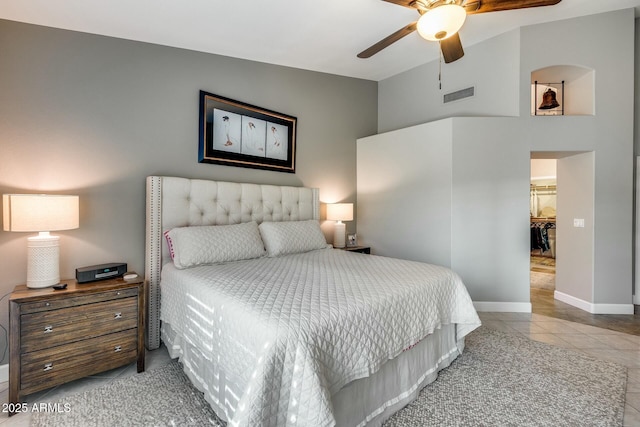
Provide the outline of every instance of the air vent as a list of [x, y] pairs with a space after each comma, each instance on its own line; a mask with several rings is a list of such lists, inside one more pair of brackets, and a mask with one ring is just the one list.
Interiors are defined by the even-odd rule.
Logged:
[[446, 94], [443, 97], [443, 103], [447, 103], [455, 101], [474, 96], [475, 92], [475, 87], [473, 86]]

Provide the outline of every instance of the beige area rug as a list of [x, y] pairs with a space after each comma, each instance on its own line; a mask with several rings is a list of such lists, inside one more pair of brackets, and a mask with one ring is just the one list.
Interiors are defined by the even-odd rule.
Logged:
[[[627, 371], [625, 367], [609, 362], [595, 359], [580, 353], [530, 340], [521, 335], [510, 335], [481, 326], [466, 338], [466, 348], [450, 367], [442, 371], [435, 382], [423, 389], [418, 398], [387, 421], [384, 427], [435, 427], [464, 426], [573, 427], [578, 426], [621, 427], [623, 423]], [[108, 385], [65, 398], [58, 403], [70, 411], [32, 413], [32, 427], [172, 426], [220, 427], [225, 426], [215, 415], [201, 393], [191, 386], [179, 363], [174, 361], [160, 368], [114, 381]]]

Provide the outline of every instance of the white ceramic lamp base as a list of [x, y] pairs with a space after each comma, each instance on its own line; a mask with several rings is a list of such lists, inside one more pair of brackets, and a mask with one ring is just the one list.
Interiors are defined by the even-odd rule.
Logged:
[[345, 243], [346, 225], [340, 221], [338, 221], [335, 225], [333, 245], [336, 248], [343, 248], [345, 247]]
[[40, 235], [28, 238], [28, 255], [27, 278], [27, 287], [32, 288], [43, 288], [55, 285], [60, 282], [59, 267], [59, 236], [52, 236], [47, 233], [41, 233]]

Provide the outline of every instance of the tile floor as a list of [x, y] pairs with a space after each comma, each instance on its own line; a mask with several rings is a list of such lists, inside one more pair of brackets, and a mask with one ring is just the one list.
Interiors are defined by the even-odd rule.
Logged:
[[580, 309], [555, 299], [553, 290], [531, 288], [530, 297], [533, 313], [584, 324], [634, 335], [640, 335], [640, 305], [635, 305], [635, 315], [592, 314]]
[[[608, 360], [624, 365], [628, 368], [628, 376], [624, 422], [624, 426], [640, 427], [640, 336], [596, 327], [533, 313], [479, 313], [484, 325], [507, 333], [524, 335], [534, 340], [547, 343], [590, 355], [597, 358]], [[26, 402], [53, 402], [66, 395], [81, 392], [105, 384], [117, 378], [135, 374], [135, 364], [99, 375], [83, 379], [26, 397]], [[169, 358], [165, 347], [147, 353], [147, 370], [168, 362]], [[0, 414], [0, 426], [29, 426], [30, 414], [24, 413], [8, 418], [6, 414]], [[4, 403], [8, 399], [7, 383], [0, 383], [0, 401]]]

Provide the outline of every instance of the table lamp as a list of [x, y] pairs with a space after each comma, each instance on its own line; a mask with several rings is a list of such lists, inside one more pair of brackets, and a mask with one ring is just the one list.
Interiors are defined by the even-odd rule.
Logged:
[[342, 221], [353, 221], [353, 203], [336, 203], [327, 205], [327, 220], [332, 220], [337, 221], [335, 225], [333, 246], [337, 248], [341, 248], [345, 247], [345, 242], [346, 226]]
[[50, 235], [50, 231], [74, 229], [79, 228], [79, 197], [74, 195], [11, 194], [4, 194], [3, 199], [3, 230], [17, 232], [36, 232], [40, 234], [28, 238], [27, 288], [43, 288], [55, 285], [60, 282], [59, 266], [59, 236]]

